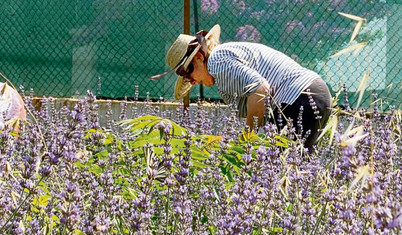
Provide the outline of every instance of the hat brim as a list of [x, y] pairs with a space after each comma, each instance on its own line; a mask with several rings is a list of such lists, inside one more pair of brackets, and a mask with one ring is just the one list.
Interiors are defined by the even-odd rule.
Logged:
[[[194, 85], [190, 82], [189, 81], [185, 81], [182, 76], [178, 76], [176, 82], [174, 95], [176, 100], [182, 99], [184, 97], [188, 94]], [[221, 30], [220, 26], [218, 24], [214, 26], [213, 26], [206, 35], [205, 38], [207, 41], [211, 36], [216, 42], [220, 42], [219, 41]], [[184, 68], [187, 68], [190, 63], [195, 55], [199, 50], [201, 46], [199, 44], [185, 61], [176, 67], [178, 67], [184, 64]]]

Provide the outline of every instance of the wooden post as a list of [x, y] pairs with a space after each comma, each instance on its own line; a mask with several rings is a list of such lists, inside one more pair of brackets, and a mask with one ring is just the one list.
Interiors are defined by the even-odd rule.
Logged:
[[[183, 30], [184, 34], [190, 34], [190, 0], [183, 0], [184, 5], [183, 10]], [[190, 101], [189, 98], [189, 94], [188, 94], [183, 98], [184, 108], [185, 110], [188, 109]]]
[[[194, 0], [192, 1], [193, 5], [193, 12], [194, 16], [193, 14], [194, 24], [194, 29], [195, 33], [199, 32], [198, 14], [198, 10], [197, 3], [198, 0]], [[200, 89], [199, 91], [200, 93], [200, 99], [203, 100], [204, 98], [203, 85], [201, 84], [199, 85]]]

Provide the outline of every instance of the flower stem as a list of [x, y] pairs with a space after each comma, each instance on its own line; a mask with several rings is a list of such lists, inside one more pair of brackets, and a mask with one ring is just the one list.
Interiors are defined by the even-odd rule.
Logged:
[[326, 211], [326, 207], [327, 207], [328, 202], [327, 200], [322, 210], [316, 223], [313, 229], [310, 234], [315, 235], [318, 227], [321, 222], [322, 218]]
[[[5, 230], [4, 230], [8, 223], [14, 218], [16, 214], [22, 206], [23, 205], [24, 205], [27, 200], [32, 194], [32, 190], [29, 190], [29, 192], [27, 196], [20, 202], [18, 208], [14, 210], [11, 216], [9, 216], [5, 223], [0, 229], [0, 234], [5, 234], [5, 232], [9, 229]], [[34, 188], [35, 188], [41, 183], [44, 178], [44, 176], [42, 176], [38, 182], [36, 184]]]

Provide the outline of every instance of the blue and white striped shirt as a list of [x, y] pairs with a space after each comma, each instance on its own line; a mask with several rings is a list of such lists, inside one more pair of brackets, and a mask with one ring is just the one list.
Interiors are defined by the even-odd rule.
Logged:
[[311, 84], [313, 80], [320, 77], [318, 74], [303, 67], [286, 55], [265, 45], [255, 43], [243, 42], [231, 42], [218, 45], [210, 54], [208, 61], [208, 72], [213, 76], [221, 96], [226, 104], [233, 104], [237, 105], [240, 117], [246, 117], [247, 111], [247, 97], [255, 91], [258, 86], [254, 86], [251, 84], [261, 84], [265, 79], [270, 87], [270, 93], [274, 100], [279, 104], [281, 103], [292, 104], [305, 89]]

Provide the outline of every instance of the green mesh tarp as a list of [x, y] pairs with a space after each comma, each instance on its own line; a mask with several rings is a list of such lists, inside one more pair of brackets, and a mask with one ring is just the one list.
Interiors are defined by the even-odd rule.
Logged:
[[[86, 90], [92, 90], [98, 97], [117, 98], [134, 98], [137, 85], [140, 98], [158, 98], [162, 96], [166, 100], [172, 100], [175, 78], [174, 73], [157, 81], [147, 80], [151, 76], [169, 70], [165, 62], [165, 55], [170, 45], [183, 30], [183, 0], [78, 0], [74, 1], [60, 0], [2, 0], [0, 4], [0, 70], [17, 86], [23, 86], [26, 92], [32, 88], [35, 95], [44, 96], [67, 97], [85, 95]], [[191, 8], [191, 33], [204, 29], [209, 30], [215, 23], [222, 26], [221, 42], [234, 41], [250, 41], [263, 43], [285, 53], [303, 65], [318, 72], [326, 80], [334, 95], [344, 85], [348, 88], [350, 103], [356, 103], [359, 91], [364, 88], [363, 104], [367, 105], [374, 100], [370, 94], [377, 93], [382, 102], [399, 106], [402, 81], [402, 31], [401, 27], [402, 5], [396, 1], [373, 0], [227, 0], [190, 0]], [[209, 88], [196, 86], [189, 97], [196, 98], [200, 95], [204, 98], [220, 99], [216, 87]], [[351, 42], [351, 38], [359, 21], [343, 16], [340, 12], [357, 16], [363, 19], [357, 37]], [[360, 82], [367, 76], [365, 85]]]

